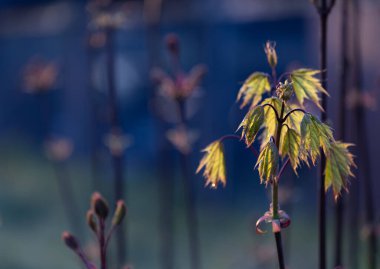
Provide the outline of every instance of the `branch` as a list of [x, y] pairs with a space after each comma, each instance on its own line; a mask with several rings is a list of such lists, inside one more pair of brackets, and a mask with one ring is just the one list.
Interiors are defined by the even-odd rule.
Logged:
[[283, 165], [279, 172], [277, 176], [277, 180], [279, 180], [288, 164], [290, 163], [290, 159], [288, 158]]
[[266, 106], [268, 106], [272, 108], [276, 115], [277, 121], [280, 121], [280, 118], [276, 109], [273, 105], [269, 104], [265, 104], [260, 106], [264, 108]]
[[300, 108], [297, 108], [292, 110], [286, 114], [282, 121], [285, 122], [288, 117], [293, 113], [298, 111], [300, 112], [304, 112], [302, 113], [306, 114], [308, 113], [304, 110]]
[[283, 73], [279, 76], [278, 81], [281, 82], [281, 80], [286, 76], [288, 76], [292, 73], [290, 72], [287, 72]]

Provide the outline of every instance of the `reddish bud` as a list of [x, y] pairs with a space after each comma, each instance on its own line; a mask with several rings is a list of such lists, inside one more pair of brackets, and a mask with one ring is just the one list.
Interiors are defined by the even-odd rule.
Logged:
[[94, 193], [93, 193], [91, 201], [92, 207], [92, 208], [95, 212], [96, 215], [101, 219], [106, 219], [108, 215], [109, 210], [108, 207], [106, 200], [102, 197], [100, 193], [96, 192]]
[[117, 226], [118, 225], [122, 222], [126, 214], [127, 209], [126, 208], [124, 201], [120, 200], [117, 203], [115, 212], [113, 217], [112, 224], [113, 225]]
[[68, 232], [66, 231], [62, 233], [62, 239], [66, 245], [66, 246], [75, 251], [79, 248], [79, 245], [76, 238], [71, 234]]
[[92, 230], [96, 233], [97, 231], [97, 224], [95, 218], [95, 216], [93, 210], [88, 210], [86, 217], [87, 223], [91, 229]]

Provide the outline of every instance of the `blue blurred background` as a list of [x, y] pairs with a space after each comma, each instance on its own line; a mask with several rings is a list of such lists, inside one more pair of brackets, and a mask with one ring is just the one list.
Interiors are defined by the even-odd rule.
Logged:
[[[205, 268], [276, 268], [272, 235], [261, 236], [254, 234], [254, 223], [268, 208], [267, 190], [260, 184], [257, 172], [253, 168], [257, 159], [237, 141], [227, 141], [226, 146], [228, 183], [226, 187], [213, 190], [204, 187], [204, 181], [195, 171], [201, 155], [200, 150], [211, 141], [225, 134], [234, 133], [244, 114], [234, 100], [242, 82], [253, 71], [269, 72], [263, 47], [267, 40], [275, 40], [279, 60], [278, 73], [297, 67], [318, 68], [318, 19], [315, 9], [309, 1], [297, 0], [280, 1], [216, 0], [162, 1], [159, 19], [153, 27], [147, 24], [147, 12], [150, 1], [125, 1], [126, 21], [115, 32], [114, 41], [116, 86], [122, 126], [128, 141], [124, 163], [127, 190], [129, 263], [135, 268], [160, 268], [161, 230], [159, 162], [164, 158], [174, 192], [174, 227], [170, 232], [174, 237], [173, 268], [189, 268], [188, 251], [182, 184], [178, 161], [179, 152], [166, 140], [165, 134], [174, 124], [159, 117], [153, 106], [153, 98], [156, 88], [150, 77], [152, 66], [170, 70], [170, 63], [164, 42], [165, 34], [175, 32], [180, 40], [182, 65], [186, 71], [198, 63], [206, 64], [208, 70], [195, 97], [188, 101], [189, 125], [198, 135], [190, 153], [191, 173], [196, 191], [201, 243], [202, 262]], [[90, 30], [91, 15], [86, 10], [87, 1], [4, 1], [0, 2], [0, 250], [1, 268], [8, 269], [80, 268], [77, 259], [61, 242], [60, 235], [63, 230], [72, 229], [66, 217], [57, 181], [60, 171], [46, 155], [46, 141], [50, 138], [66, 138], [73, 151], [65, 162], [65, 171], [73, 186], [77, 208], [84, 218], [78, 220], [79, 230], [83, 231], [79, 236], [90, 256], [94, 255], [94, 239], [85, 228], [85, 215], [91, 193], [99, 189], [111, 202], [113, 198], [113, 174], [110, 154], [103, 142], [109, 129], [107, 117], [107, 95], [106, 58], [102, 33]], [[301, 168], [298, 178], [287, 170], [284, 179], [283, 197], [285, 210], [289, 207], [293, 223], [284, 233], [289, 268], [317, 268], [316, 187], [318, 169]], [[375, 101], [380, 86], [379, 69], [379, 21], [380, 5], [378, 1], [362, 1], [362, 40], [363, 88], [374, 96], [371, 100]], [[337, 2], [330, 19], [328, 63], [329, 79], [329, 117], [333, 127], [336, 120], [340, 65], [340, 46], [339, 37], [341, 0]], [[374, 104], [368, 112], [371, 163], [375, 168], [379, 163], [379, 113]], [[44, 90], [36, 92], [36, 82], [33, 78], [39, 76], [49, 86]], [[91, 155], [96, 144], [97, 164], [95, 175]], [[349, 120], [348, 142], [354, 141], [353, 126]], [[329, 214], [334, 203], [329, 197]], [[375, 190], [379, 190], [379, 183], [375, 182]], [[94, 121], [94, 104], [97, 113]]]

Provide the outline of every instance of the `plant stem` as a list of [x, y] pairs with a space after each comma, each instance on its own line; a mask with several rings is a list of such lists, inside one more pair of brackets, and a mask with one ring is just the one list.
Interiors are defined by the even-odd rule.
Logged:
[[71, 183], [71, 179], [69, 174], [65, 163], [61, 162], [54, 161], [53, 165], [55, 171], [58, 184], [58, 187], [66, 215], [70, 225], [75, 233], [83, 237], [83, 230], [81, 225], [81, 216], [79, 211], [78, 204], [76, 201], [74, 192]]
[[105, 232], [105, 226], [104, 219], [99, 219], [99, 248], [101, 265], [100, 269], [105, 269], [107, 268], [106, 261], [106, 251]]
[[[190, 249], [190, 261], [191, 265], [190, 268], [195, 269], [201, 269], [201, 257], [199, 247], [198, 216], [197, 215], [195, 197], [194, 187], [192, 183], [191, 178], [189, 175], [188, 162], [188, 155], [184, 153], [180, 153], [181, 168], [183, 176], [183, 180], [185, 196], [185, 202], [187, 219], [188, 233], [189, 237]], [[183, 100], [178, 100], [179, 111], [180, 115], [181, 124], [186, 128], [185, 104]]]
[[88, 97], [90, 109], [90, 131], [89, 135], [90, 153], [91, 157], [90, 162], [91, 162], [92, 182], [92, 187], [94, 191], [99, 188], [100, 166], [100, 162], [98, 154], [99, 137], [98, 128], [98, 116], [99, 106], [96, 99], [96, 92], [92, 81], [94, 60], [95, 56], [95, 48], [92, 47], [90, 43], [90, 38], [91, 34], [90, 31], [87, 35], [87, 79], [88, 86], [87, 84]]
[[[272, 215], [273, 221], [279, 219], [279, 215], [278, 212], [279, 208], [278, 199], [278, 178], [274, 178], [272, 184]], [[281, 235], [281, 231], [274, 233], [275, 237], [277, 252], [278, 256], [279, 268], [281, 269], [285, 269], [285, 266], [283, 252]], [[281, 110], [279, 119], [277, 121], [277, 128], [275, 140], [276, 147], [279, 148], [280, 144], [281, 132], [283, 125], [283, 116], [285, 107], [285, 103], [283, 101], [282, 103]]]
[[[319, 213], [319, 227], [319, 269], [326, 269], [326, 208], [325, 185], [324, 172], [326, 164], [326, 157], [321, 149], [321, 165], [320, 178], [318, 190], [319, 196], [318, 209]], [[320, 63], [321, 79], [322, 87], [327, 90], [327, 28], [328, 16], [335, 2], [336, 1], [332, 0], [328, 6], [327, 0], [320, 0], [320, 6], [316, 5], [319, 14], [320, 26]], [[321, 117], [321, 121], [326, 121], [327, 117], [327, 96], [322, 94], [322, 99], [321, 103], [323, 110]]]
[[[370, 155], [368, 146], [369, 144], [368, 139], [368, 130], [366, 122], [365, 108], [363, 104], [359, 102], [355, 107], [357, 138], [357, 143], [359, 151], [359, 171], [363, 180], [364, 194], [365, 198], [364, 202], [365, 210], [365, 223], [369, 231], [367, 242], [367, 268], [372, 269], [378, 268], [376, 259], [377, 249], [376, 235], [374, 230], [375, 218], [375, 207], [373, 193], [373, 185], [371, 175], [372, 168], [371, 167]], [[354, 66], [353, 70], [354, 78], [353, 84], [355, 89], [361, 94], [362, 92], [362, 75], [360, 34], [362, 30], [360, 26], [361, 21], [360, 2], [357, 0], [353, 0], [353, 11], [354, 57]]]
[[[341, 58], [340, 90], [340, 97], [338, 107], [339, 112], [338, 125], [339, 137], [343, 142], [346, 138], [346, 134], [345, 130], [346, 126], [346, 108], [345, 104], [346, 98], [346, 92], [348, 73], [348, 52], [347, 48], [348, 40], [348, 29], [347, 25], [348, 19], [348, 1], [344, 0], [341, 5], [341, 42], [340, 46]], [[344, 208], [344, 203], [345, 197], [343, 194], [338, 200], [336, 204], [335, 211], [335, 261], [334, 267], [343, 266], [342, 256], [343, 254], [343, 240], [344, 224], [343, 220]]]
[[[114, 39], [114, 29], [110, 28], [107, 28], [107, 73], [107, 77], [109, 97], [110, 121], [111, 126], [111, 130], [120, 130], [121, 126], [119, 114], [119, 110], [117, 100], [117, 96], [115, 84], [115, 62]], [[114, 171], [114, 175], [115, 181], [114, 190], [115, 202], [120, 199], [124, 199], [124, 168], [123, 164], [124, 162], [124, 154], [112, 154], [112, 159]], [[117, 259], [118, 267], [122, 266], [126, 260], [128, 256], [127, 249], [127, 244], [125, 236], [126, 232], [125, 229], [125, 225], [121, 225], [117, 231], [116, 241], [117, 247]]]

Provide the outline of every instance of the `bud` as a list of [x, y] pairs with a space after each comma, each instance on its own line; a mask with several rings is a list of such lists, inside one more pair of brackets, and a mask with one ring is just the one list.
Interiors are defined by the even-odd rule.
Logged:
[[167, 48], [170, 52], [176, 55], [180, 54], [179, 53], [179, 41], [178, 36], [172, 33], [170, 34], [168, 34], [165, 39]]
[[280, 82], [277, 87], [276, 89], [276, 93], [279, 98], [285, 101], [288, 101], [292, 96], [294, 91], [293, 90], [292, 83], [289, 83], [288, 80], [284, 80], [286, 81], [283, 83]]
[[277, 65], [277, 54], [275, 48], [275, 43], [270, 41], [267, 41], [265, 45], [265, 46], [264, 50], [267, 56], [267, 60], [271, 68], [275, 68]]
[[109, 211], [107, 203], [100, 193], [96, 192], [92, 194], [92, 208], [97, 216], [102, 219], [106, 219]]
[[87, 223], [91, 229], [92, 230], [96, 233], [97, 231], [97, 225], [94, 214], [93, 210], [88, 210], [86, 217]]
[[126, 207], [124, 201], [120, 200], [117, 203], [115, 212], [113, 217], [112, 224], [113, 225], [115, 226], [120, 225], [120, 224], [123, 220], [126, 214]]
[[68, 232], [66, 231], [62, 233], [62, 239], [66, 245], [66, 246], [75, 251], [78, 250], [79, 246], [79, 245], [76, 238], [71, 234]]

